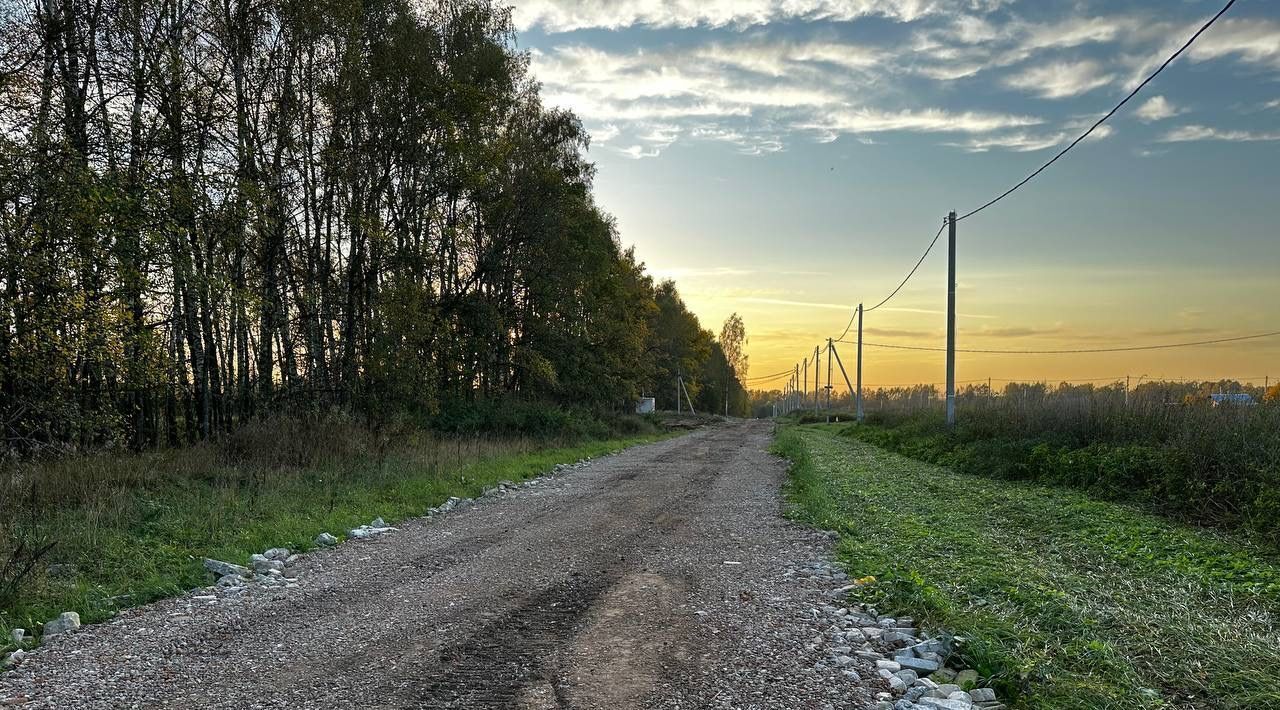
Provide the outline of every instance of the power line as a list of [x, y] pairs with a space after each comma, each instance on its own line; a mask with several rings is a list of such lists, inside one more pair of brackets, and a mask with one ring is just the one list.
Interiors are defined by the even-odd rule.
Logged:
[[[987, 378], [964, 381], [958, 381], [956, 385], [965, 385], [993, 383], [1020, 383], [1024, 384], [1049, 383], [1063, 383], [1067, 384], [1086, 383], [1113, 383], [1125, 381], [1126, 375], [1109, 377], [1087, 378], [1024, 377], [1020, 378]], [[1194, 383], [1212, 383], [1224, 381], [1233, 381], [1246, 384], [1254, 381], [1267, 379], [1265, 376], [1231, 377], [1224, 376], [1207, 378], [1183, 378], [1176, 380], [1163, 377], [1148, 378], [1149, 383], [1189, 382]], [[864, 388], [876, 389], [918, 387], [935, 387], [945, 385], [945, 382], [908, 382], [904, 383], [865, 383]]]
[[759, 380], [767, 380], [776, 379], [783, 376], [790, 375], [794, 372], [791, 368], [783, 371], [769, 375], [762, 375], [753, 377], [743, 378], [740, 380], [743, 382], [749, 382]]
[[[1266, 333], [1209, 340], [1142, 346], [1131, 346], [1106, 348], [1043, 350], [1008, 350], [986, 349], [956, 349], [956, 352], [976, 354], [1018, 354], [1022, 355], [1045, 354], [1081, 354], [1143, 351], [1189, 347], [1260, 339], [1280, 336], [1280, 331]], [[863, 341], [863, 346], [903, 350], [945, 352], [947, 348], [876, 343]]]
[[[896, 295], [906, 284], [915, 273], [936, 244], [941, 236], [947, 225], [946, 221], [944, 220], [937, 233], [920, 258], [897, 287], [887, 296], [882, 301], [871, 307], [863, 310], [864, 314], [874, 311], [884, 305]], [[849, 324], [839, 340], [842, 339], [852, 325], [854, 319], [851, 319]]]
[[1018, 183], [997, 197], [958, 218], [957, 221], [963, 220], [976, 214], [999, 202], [1035, 178], [1080, 143], [1136, 96], [1141, 90], [1182, 54], [1207, 30], [1235, 4], [1236, 0], [1229, 0], [1223, 8], [1203, 25], [1199, 30], [1158, 68], [1105, 115], [1054, 157]]

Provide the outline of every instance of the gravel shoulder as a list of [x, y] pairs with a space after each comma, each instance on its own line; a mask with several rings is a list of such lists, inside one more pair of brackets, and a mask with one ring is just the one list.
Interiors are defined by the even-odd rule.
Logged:
[[785, 462], [767, 453], [771, 424], [740, 421], [637, 447], [548, 477], [541, 483], [441, 516], [404, 522], [393, 533], [307, 554], [295, 567], [299, 586], [237, 592], [204, 590], [123, 613], [115, 620], [51, 639], [13, 672], [0, 675], [0, 702], [34, 708], [200, 707], [212, 708], [865, 708], [884, 686], [867, 660], [839, 669], [823, 662], [829, 655], [818, 641], [831, 625], [819, 610], [839, 581], [796, 573], [828, 555], [826, 536], [783, 520], [781, 513]]

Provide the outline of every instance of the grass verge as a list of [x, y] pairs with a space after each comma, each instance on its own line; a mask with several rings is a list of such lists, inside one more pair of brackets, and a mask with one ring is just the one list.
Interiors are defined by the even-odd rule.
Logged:
[[817, 425], [784, 429], [774, 450], [793, 461], [788, 493], [793, 515], [809, 524], [840, 532], [839, 556], [852, 576], [875, 575], [879, 581], [859, 592], [861, 599], [966, 637], [963, 662], [981, 672], [1015, 707], [1090, 710], [1102, 708], [1280, 708], [1280, 630], [1280, 553], [1242, 536], [1186, 526], [1118, 504], [1098, 501], [1076, 491], [963, 475], [894, 454], [839, 434], [846, 427]]
[[[66, 610], [77, 611], [86, 623], [108, 619], [118, 610], [174, 595], [210, 582], [200, 560], [207, 557], [243, 563], [253, 554], [277, 545], [307, 551], [316, 535], [325, 530], [341, 537], [347, 530], [380, 516], [390, 522], [418, 516], [451, 496], [474, 497], [501, 480], [521, 481], [543, 474], [558, 464], [606, 454], [668, 436], [652, 433], [583, 442], [561, 442], [519, 437], [442, 437], [426, 432], [408, 432], [384, 442], [346, 423], [274, 422], [238, 434], [232, 440], [186, 449], [133, 456], [100, 456], [71, 459], [8, 472], [10, 492], [22, 488], [22, 495], [10, 497], [12, 517], [0, 531], [0, 561], [16, 548], [55, 544], [0, 609], [0, 652], [12, 647], [8, 630], [18, 626], [37, 633], [43, 622]], [[40, 477], [19, 486], [13, 477]]]

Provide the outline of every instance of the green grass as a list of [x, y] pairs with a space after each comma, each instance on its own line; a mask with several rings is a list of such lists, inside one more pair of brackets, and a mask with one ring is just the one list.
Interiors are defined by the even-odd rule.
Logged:
[[852, 576], [874, 575], [879, 581], [859, 593], [861, 599], [966, 637], [961, 660], [980, 672], [1016, 707], [1091, 710], [1102, 708], [1280, 708], [1280, 553], [1246, 536], [1189, 527], [1119, 504], [1095, 500], [1078, 491], [958, 474], [839, 435], [843, 425], [785, 428], [774, 450], [793, 461], [789, 498], [793, 515], [809, 524], [840, 532], [839, 557]]
[[[9, 648], [9, 629], [20, 626], [31, 633], [62, 611], [77, 610], [86, 623], [108, 619], [118, 611], [210, 583], [200, 558], [207, 557], [243, 563], [253, 554], [277, 545], [307, 551], [318, 533], [326, 531], [342, 537], [347, 530], [381, 516], [390, 523], [421, 515], [450, 496], [475, 497], [501, 480], [522, 481], [541, 475], [558, 464], [598, 456], [665, 436], [646, 434], [584, 442], [553, 442], [524, 438], [440, 437], [424, 432], [410, 432], [383, 443], [347, 426], [305, 425], [294, 423], [243, 434], [240, 441], [136, 456], [96, 456], [36, 465], [10, 475], [10, 522], [0, 530], [0, 563], [20, 542], [56, 542], [56, 546], [0, 610], [0, 652]], [[77, 572], [66, 579], [45, 574], [49, 563], [72, 563]], [[13, 479], [26, 481], [20, 492]]]

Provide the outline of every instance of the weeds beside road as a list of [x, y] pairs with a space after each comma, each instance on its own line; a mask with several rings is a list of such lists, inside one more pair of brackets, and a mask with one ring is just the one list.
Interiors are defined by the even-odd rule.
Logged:
[[794, 515], [813, 525], [840, 532], [839, 556], [853, 578], [872, 574], [879, 580], [859, 594], [888, 611], [905, 613], [968, 638], [962, 650], [966, 659], [1019, 707], [1088, 710], [1103, 708], [1280, 708], [1280, 650], [1276, 618], [1280, 615], [1280, 551], [1246, 536], [1184, 526], [1122, 505], [1096, 500], [1076, 491], [960, 474], [894, 454], [839, 434], [845, 425], [785, 428], [775, 450], [793, 461], [790, 495]]
[[18, 549], [54, 545], [0, 604], [0, 652], [7, 647], [10, 627], [39, 631], [40, 623], [68, 610], [78, 611], [86, 622], [101, 621], [118, 611], [209, 583], [201, 557], [245, 562], [251, 554], [276, 546], [308, 550], [318, 532], [339, 534], [379, 516], [390, 522], [420, 515], [450, 496], [473, 497], [502, 480], [521, 481], [546, 472], [557, 464], [601, 455], [662, 436], [650, 429], [627, 436], [584, 441], [508, 436], [443, 436], [418, 430], [385, 437], [341, 418], [307, 422], [284, 418], [247, 427], [221, 441], [181, 449], [134, 455], [105, 454], [11, 467], [0, 473], [0, 566]]
[[865, 426], [846, 429], [848, 434], [878, 446], [960, 472], [1001, 479], [1034, 481], [1083, 489], [1093, 496], [1141, 506], [1189, 522], [1244, 529], [1269, 537], [1272, 545], [1280, 545], [1280, 405], [1212, 407], [1206, 404], [1169, 404], [1144, 400], [1127, 403], [1113, 391], [1054, 394], [1033, 397], [971, 398], [960, 403], [957, 426], [948, 429], [940, 412], [883, 411], [869, 415]]

